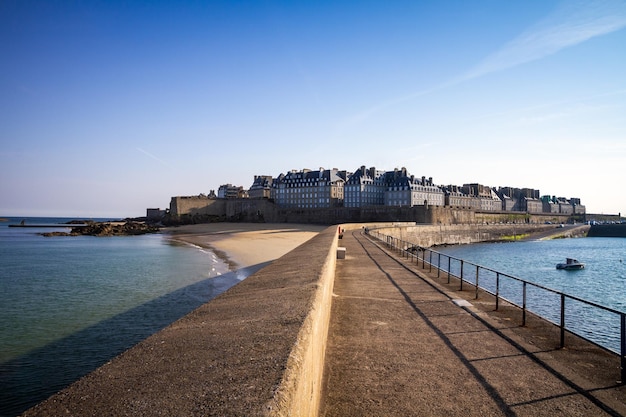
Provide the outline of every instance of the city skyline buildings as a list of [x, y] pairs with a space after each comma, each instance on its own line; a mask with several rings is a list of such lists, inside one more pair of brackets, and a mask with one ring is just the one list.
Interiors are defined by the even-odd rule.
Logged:
[[238, 199], [236, 198], [271, 199], [278, 207], [290, 209], [311, 209], [341, 207], [354, 208], [377, 206], [400, 207], [425, 206], [438, 206], [457, 207], [486, 212], [497, 211], [519, 211], [531, 213], [574, 214], [586, 214], [586, 208], [580, 198], [576, 197], [542, 193], [539, 189], [529, 187], [495, 186], [465, 182], [461, 185], [453, 184], [436, 184], [431, 177], [413, 175], [406, 167], [392, 170], [383, 170], [363, 165], [353, 172], [336, 168], [328, 169], [321, 167], [317, 170], [305, 168], [299, 170], [293, 169], [274, 177], [270, 175], [255, 175], [252, 184], [249, 188], [229, 183], [220, 186], [217, 193], [213, 189], [208, 194], [208, 198]]

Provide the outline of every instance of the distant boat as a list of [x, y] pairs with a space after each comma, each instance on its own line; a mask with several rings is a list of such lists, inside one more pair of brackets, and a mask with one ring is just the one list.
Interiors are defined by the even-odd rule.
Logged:
[[584, 269], [585, 266], [584, 263], [581, 263], [575, 259], [571, 258], [567, 258], [565, 263], [558, 263], [556, 266], [557, 269], [570, 270], [577, 270]]

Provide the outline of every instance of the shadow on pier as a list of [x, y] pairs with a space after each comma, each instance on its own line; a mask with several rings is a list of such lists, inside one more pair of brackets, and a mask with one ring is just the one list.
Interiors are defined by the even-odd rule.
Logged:
[[198, 282], [165, 295], [108, 319], [19, 357], [0, 364], [0, 417], [16, 416], [99, 367], [131, 347], [174, 322], [220, 294], [250, 275], [268, 264], [262, 263]]

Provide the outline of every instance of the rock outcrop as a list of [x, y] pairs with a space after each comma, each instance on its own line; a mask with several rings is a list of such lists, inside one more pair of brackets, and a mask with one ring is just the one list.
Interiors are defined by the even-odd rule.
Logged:
[[156, 233], [160, 231], [158, 227], [141, 222], [132, 221], [120, 222], [100, 222], [89, 221], [85, 222], [69, 222], [68, 226], [72, 227], [71, 232], [58, 232], [42, 233], [43, 236], [119, 236], [140, 235], [150, 233]]

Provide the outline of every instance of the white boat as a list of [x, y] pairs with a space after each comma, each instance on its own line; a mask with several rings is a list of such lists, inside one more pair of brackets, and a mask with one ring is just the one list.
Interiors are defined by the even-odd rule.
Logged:
[[585, 265], [575, 259], [571, 258], [567, 258], [565, 263], [558, 263], [556, 266], [557, 269], [571, 270], [575, 270], [584, 269]]

